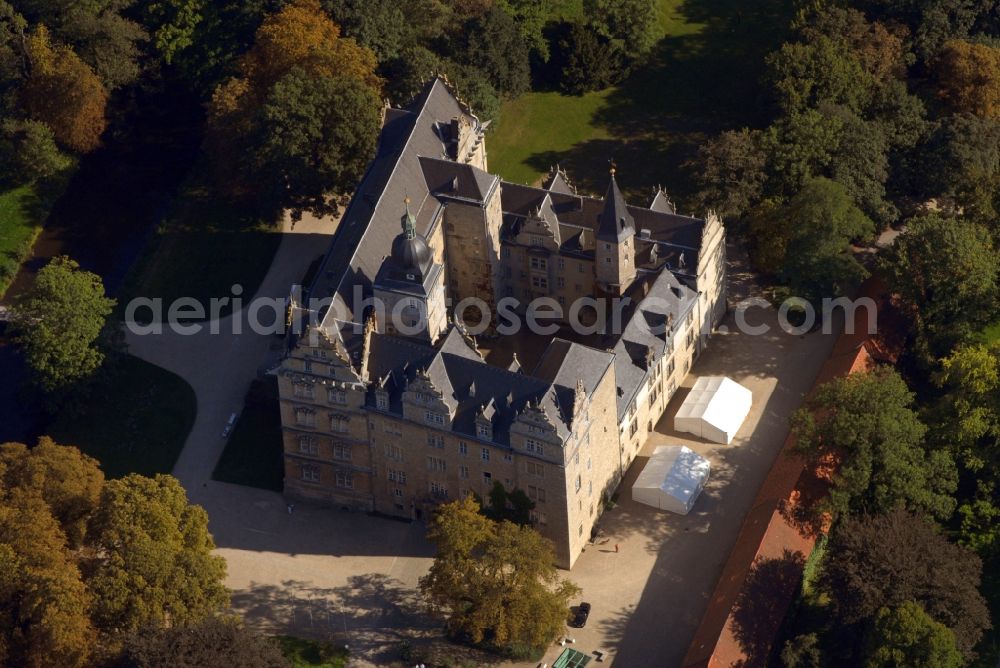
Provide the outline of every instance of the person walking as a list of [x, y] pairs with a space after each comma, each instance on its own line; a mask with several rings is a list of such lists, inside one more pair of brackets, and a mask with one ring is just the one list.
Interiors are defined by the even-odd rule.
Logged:
[[616, 543], [615, 546], [615, 553], [619, 553], [619, 544]]

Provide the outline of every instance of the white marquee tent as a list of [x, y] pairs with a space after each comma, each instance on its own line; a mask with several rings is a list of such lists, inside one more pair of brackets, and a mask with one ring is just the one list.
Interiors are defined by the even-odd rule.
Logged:
[[633, 500], [659, 509], [685, 515], [690, 511], [709, 478], [710, 462], [685, 446], [658, 446], [633, 484], [632, 491]]
[[674, 419], [674, 428], [678, 431], [688, 432], [711, 441], [726, 444], [731, 443], [736, 433], [751, 409], [752, 401], [751, 391], [727, 377], [719, 376], [706, 376], [698, 379], [678, 410]]

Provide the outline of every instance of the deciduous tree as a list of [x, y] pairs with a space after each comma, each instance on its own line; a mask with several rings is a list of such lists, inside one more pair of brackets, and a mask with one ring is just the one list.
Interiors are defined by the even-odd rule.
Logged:
[[67, 548], [64, 535], [40, 496], [29, 490], [15, 488], [5, 490], [0, 507], [0, 660], [4, 665], [44, 668], [54, 665], [73, 667], [85, 665], [92, 650], [95, 633], [87, 614], [91, 599], [82, 581], [74, 557]]
[[87, 152], [97, 147], [106, 125], [105, 112], [107, 92], [94, 71], [69, 48], [51, 43], [47, 29], [42, 25], [28, 39], [27, 52], [31, 66], [30, 71], [21, 89], [21, 98], [25, 110], [31, 118], [46, 123], [61, 144], [75, 151]]
[[837, 613], [844, 623], [851, 624], [874, 620], [882, 608], [897, 608], [910, 600], [919, 604], [932, 619], [948, 627], [954, 634], [958, 649], [967, 660], [989, 622], [989, 612], [978, 589], [983, 565], [975, 553], [949, 542], [926, 517], [896, 509], [886, 514], [845, 519], [831, 536], [819, 584], [830, 596]]
[[792, 429], [797, 439], [796, 447], [814, 466], [830, 460], [840, 462], [827, 500], [822, 509], [832, 511], [835, 517], [860, 513], [883, 513], [899, 506], [945, 519], [954, 511], [955, 503], [950, 494], [956, 490], [957, 475], [954, 462], [949, 453], [942, 450], [925, 451], [922, 443], [926, 430], [912, 408], [913, 396], [898, 373], [891, 369], [880, 369], [869, 373], [853, 374], [822, 385], [792, 417]]
[[81, 270], [76, 262], [65, 256], [55, 258], [39, 272], [33, 285], [26, 294], [14, 303], [13, 320], [17, 340], [23, 350], [34, 381], [46, 392], [55, 393], [91, 376], [103, 362], [104, 354], [98, 345], [98, 339], [115, 302], [105, 296], [101, 279], [95, 274]]
[[936, 68], [940, 97], [956, 112], [967, 112], [986, 118], [1000, 118], [1000, 49], [983, 44], [957, 40], [946, 42], [939, 57]]
[[993, 241], [988, 231], [979, 224], [932, 214], [909, 220], [906, 234], [900, 237], [889, 251], [881, 265], [890, 277], [893, 288], [905, 305], [923, 345], [935, 357], [947, 356], [955, 345], [969, 337], [994, 319], [997, 300], [1000, 295], [1000, 270]]
[[488, 641], [500, 646], [542, 647], [555, 638], [565, 625], [570, 597], [580, 590], [571, 583], [560, 579], [555, 568], [552, 545], [532, 528], [518, 526], [506, 521], [497, 523], [482, 515], [477, 501], [470, 497], [440, 506], [427, 535], [437, 547], [437, 554], [428, 574], [421, 579], [420, 587], [431, 608], [445, 616], [449, 632], [456, 635], [466, 634], [475, 642]]
[[702, 210], [712, 208], [725, 219], [740, 218], [750, 211], [761, 199], [766, 178], [765, 168], [767, 156], [763, 149], [760, 134], [745, 128], [738, 131], [727, 131], [702, 145], [698, 151], [696, 179], [699, 187], [698, 201]]
[[86, 532], [86, 525], [92, 512], [97, 507], [104, 482], [104, 476], [97, 461], [74, 448], [56, 444], [50, 437], [41, 437], [35, 447], [29, 448], [23, 444], [9, 443], [0, 446], [0, 480], [6, 490], [16, 489], [23, 493], [35, 495], [44, 502], [66, 536], [69, 547], [75, 549], [83, 543]]
[[105, 484], [100, 504], [91, 519], [88, 540], [97, 548], [96, 559], [86, 565], [86, 580], [94, 595], [93, 618], [102, 629], [109, 632], [129, 632], [142, 627], [191, 624], [214, 614], [228, 603], [228, 595], [222, 583], [226, 567], [223, 559], [212, 554], [215, 546], [207, 527], [207, 515], [201, 507], [189, 504], [184, 490], [174, 477], [162, 475], [150, 478], [132, 474], [121, 479], [111, 480]]
[[944, 625], [931, 618], [916, 602], [908, 601], [895, 608], [882, 608], [877, 615], [868, 642], [866, 668], [895, 668], [901, 666], [909, 666], [925, 668], [959, 668], [966, 664], [956, 646], [954, 634]]

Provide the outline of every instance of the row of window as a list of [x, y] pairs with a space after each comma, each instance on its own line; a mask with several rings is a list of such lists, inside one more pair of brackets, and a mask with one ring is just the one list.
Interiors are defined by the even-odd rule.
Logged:
[[[299, 437], [299, 450], [301, 454], [318, 455], [318, 444], [314, 436], [303, 435]], [[333, 458], [340, 460], [350, 461], [352, 457], [351, 450], [351, 445], [340, 443], [333, 443]]]
[[[301, 473], [300, 477], [302, 481], [312, 483], [321, 483], [320, 470], [318, 466], [310, 465], [306, 464], [301, 466]], [[339, 488], [349, 489], [353, 489], [353, 476], [351, 471], [336, 470], [335, 475], [335, 486]]]
[[[307, 408], [301, 407], [295, 409], [296, 423], [301, 426], [315, 428], [317, 424], [316, 417], [316, 411]], [[329, 422], [330, 431], [337, 433], [346, 433], [348, 430], [348, 417], [339, 415], [332, 415]]]
[[[307, 399], [311, 400], [315, 399], [315, 385], [307, 382], [293, 383], [293, 394], [296, 398]], [[340, 405], [346, 405], [347, 401], [347, 394], [345, 390], [341, 389], [328, 389], [327, 394], [327, 399], [329, 403]]]

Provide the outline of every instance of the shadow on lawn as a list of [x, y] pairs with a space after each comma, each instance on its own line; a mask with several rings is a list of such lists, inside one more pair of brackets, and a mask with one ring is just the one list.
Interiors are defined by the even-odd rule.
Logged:
[[647, 204], [653, 186], [664, 183], [681, 203], [694, 192], [689, 168], [684, 167], [707, 137], [727, 129], [764, 125], [767, 119], [764, 83], [765, 56], [780, 46], [792, 16], [792, 3], [769, 0], [750, 8], [738, 0], [686, 0], [677, 11], [689, 23], [704, 26], [694, 33], [663, 38], [646, 61], [609, 96], [607, 102], [595, 113], [594, 123], [604, 128], [611, 138], [585, 141], [564, 152], [547, 151], [530, 156], [526, 162], [542, 172], [557, 162], [568, 170], [581, 192], [602, 193], [606, 187], [608, 162], [613, 157], [619, 168], [621, 185], [637, 205]]

